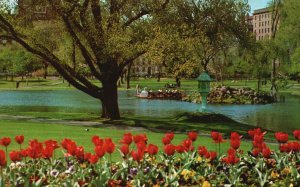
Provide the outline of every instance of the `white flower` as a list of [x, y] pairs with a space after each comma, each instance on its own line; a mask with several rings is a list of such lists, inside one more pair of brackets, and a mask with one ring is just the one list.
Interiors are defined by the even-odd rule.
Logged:
[[26, 165], [22, 162], [16, 162], [16, 167], [19, 168], [24, 167]]
[[16, 168], [16, 164], [13, 162], [12, 162], [9, 167], [11, 170], [15, 169]]
[[59, 174], [59, 171], [55, 169], [53, 169], [50, 173], [50, 175], [56, 178]]

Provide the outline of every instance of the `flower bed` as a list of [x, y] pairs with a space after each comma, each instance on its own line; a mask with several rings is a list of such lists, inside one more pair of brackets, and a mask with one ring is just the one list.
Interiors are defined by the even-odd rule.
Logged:
[[[274, 133], [279, 145], [278, 151], [272, 151], [264, 141], [265, 132], [260, 129], [254, 129], [247, 132], [252, 139], [253, 149], [246, 152], [240, 149], [241, 137], [238, 133], [232, 132], [229, 140], [223, 140], [222, 134], [217, 132], [211, 132], [212, 141], [217, 145], [217, 149], [212, 151], [200, 145], [196, 149], [194, 143], [198, 136], [197, 132], [189, 132], [186, 139], [178, 145], [173, 145], [174, 133], [166, 133], [162, 139], [163, 149], [159, 150], [158, 145], [147, 144], [147, 136], [143, 134], [133, 135], [127, 132], [117, 145], [109, 138], [103, 140], [97, 136], [92, 136], [92, 142], [95, 147], [93, 153], [85, 152], [83, 147], [78, 145], [70, 139], [64, 139], [60, 144], [54, 140], [47, 140], [43, 143], [36, 140], [30, 140], [27, 149], [21, 149], [24, 140], [24, 136], [16, 136], [15, 141], [20, 144], [20, 149], [9, 152], [0, 150], [1, 186], [118, 186], [242, 186], [300, 186], [300, 130], [294, 130], [295, 141], [288, 141], [288, 134], [281, 132]], [[230, 146], [226, 155], [220, 155], [220, 147], [224, 141], [230, 141]], [[112, 162], [111, 156], [117, 149], [121, 156], [118, 162]], [[7, 149], [11, 142], [9, 137], [1, 138], [1, 144]], [[60, 149], [64, 152], [64, 156], [60, 158], [55, 158], [54, 153]], [[11, 163], [7, 164], [7, 156], [9, 156]]]

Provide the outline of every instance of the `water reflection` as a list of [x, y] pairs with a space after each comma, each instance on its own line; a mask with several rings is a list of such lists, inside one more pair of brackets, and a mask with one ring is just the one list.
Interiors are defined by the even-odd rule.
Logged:
[[[79, 91], [73, 90], [57, 90], [53, 91], [0, 91], [0, 112], [4, 110], [7, 112], [42, 112], [77, 112], [98, 113], [99, 111], [100, 102]], [[290, 131], [300, 127], [299, 123], [300, 121], [300, 97], [288, 95], [285, 103], [280, 103], [265, 105], [209, 105], [209, 110], [213, 112], [224, 114], [236, 120], [253, 125], [275, 130]], [[120, 110], [122, 114], [126, 114], [142, 116], [159, 117], [168, 117], [183, 112], [195, 112], [201, 106], [198, 104], [166, 100], [149, 100], [136, 98], [133, 91], [119, 91], [119, 100]]]

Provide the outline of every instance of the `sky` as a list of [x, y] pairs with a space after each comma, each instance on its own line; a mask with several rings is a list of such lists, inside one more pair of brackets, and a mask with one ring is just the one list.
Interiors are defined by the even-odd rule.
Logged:
[[253, 13], [253, 10], [259, 9], [267, 7], [267, 5], [270, 0], [248, 0], [249, 5], [250, 3], [251, 9], [251, 13]]

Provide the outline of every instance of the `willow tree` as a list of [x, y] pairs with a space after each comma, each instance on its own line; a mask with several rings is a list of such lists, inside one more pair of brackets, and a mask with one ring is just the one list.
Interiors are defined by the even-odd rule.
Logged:
[[[249, 30], [246, 21], [247, 15], [249, 11], [249, 7], [245, 1], [241, 0], [174, 0], [167, 9], [168, 13], [167, 16], [159, 17], [158, 22], [163, 25], [173, 28], [172, 33], [177, 32], [180, 38], [184, 40], [189, 40], [187, 51], [193, 49], [195, 57], [189, 59], [198, 60], [194, 62], [200, 64], [204, 70], [207, 70], [210, 63], [212, 63], [221, 52], [230, 48], [240, 45], [247, 46], [250, 38]], [[185, 65], [184, 61], [181, 65]], [[170, 29], [166, 30], [170, 32]]]
[[[5, 10], [4, 4], [1, 10], [0, 18], [1, 38], [15, 41], [32, 53], [38, 56], [55, 68], [60, 75], [76, 88], [91, 96], [100, 100], [102, 104], [102, 116], [111, 119], [120, 119], [120, 114], [118, 104], [117, 82], [125, 67], [135, 59], [145, 53], [152, 38], [151, 15], [161, 13], [170, 0], [142, 0], [138, 1], [134, 0], [62, 0], [58, 1], [49, 0], [29, 1], [36, 4], [28, 7], [49, 4], [57, 16], [56, 22], [63, 25], [63, 32], [65, 32], [72, 38], [84, 61], [80, 62], [88, 69], [91, 75], [100, 81], [100, 85], [95, 84], [70, 65], [68, 61], [72, 61], [72, 57], [67, 61], [61, 58], [49, 49], [46, 43], [42, 43], [34, 37], [35, 24], [24, 25], [24, 19]], [[52, 38], [55, 42], [59, 43], [61, 39], [61, 35], [55, 35], [48, 32], [47, 36]]]

